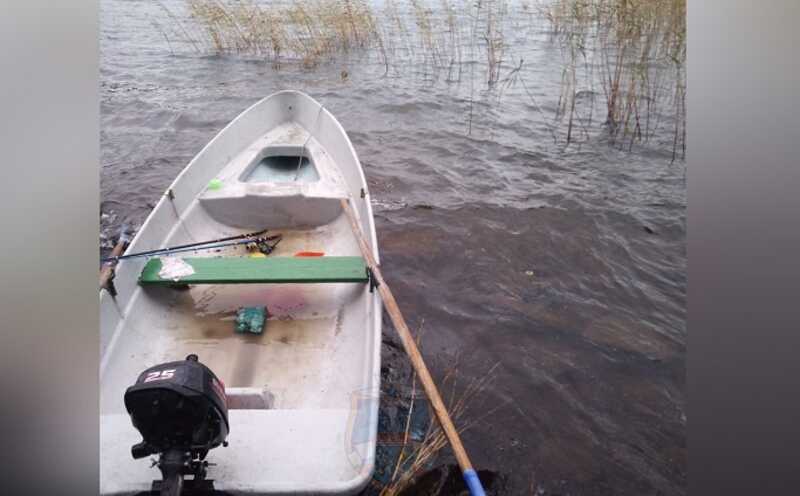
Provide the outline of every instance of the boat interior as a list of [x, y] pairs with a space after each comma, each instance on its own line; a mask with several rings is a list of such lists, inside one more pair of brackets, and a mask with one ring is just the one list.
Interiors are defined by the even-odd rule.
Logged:
[[[230, 424], [229, 447], [213, 449], [209, 456], [220, 489], [250, 493], [309, 493], [338, 485], [345, 489], [363, 484], [372, 462], [368, 449], [378, 399], [376, 363], [380, 358], [380, 302], [366, 283], [216, 284], [141, 287], [135, 283], [145, 261], [119, 263], [117, 278], [131, 296], [123, 303], [101, 305], [101, 311], [118, 320], [112, 336], [104, 336], [101, 369], [101, 471], [105, 471], [103, 492], [114, 493], [146, 489], [157, 474], [147, 460], [131, 460], [130, 446], [142, 439], [131, 425], [122, 400], [125, 390], [146, 367], [195, 355], [223, 381], [228, 398]], [[301, 252], [320, 252], [327, 256], [361, 256], [358, 244], [339, 201], [352, 195], [344, 176], [328, 150], [300, 123], [289, 120], [273, 128], [232, 157], [179, 214], [168, 196], [161, 202], [148, 227], [162, 246], [173, 246], [269, 228], [268, 234], [283, 236], [268, 258], [292, 257]], [[234, 331], [237, 308], [265, 305], [268, 317], [262, 334], [242, 334]], [[241, 245], [184, 254], [193, 257], [264, 257]]]

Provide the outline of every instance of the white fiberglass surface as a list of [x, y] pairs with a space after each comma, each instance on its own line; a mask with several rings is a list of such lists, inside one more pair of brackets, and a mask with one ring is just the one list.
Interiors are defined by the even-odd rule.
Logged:
[[[368, 291], [363, 283], [340, 283], [336, 284], [284, 284], [196, 285], [183, 290], [165, 287], [145, 288], [126, 318], [103, 382], [103, 410], [118, 411], [125, 388], [133, 383], [140, 370], [162, 362], [182, 359], [193, 352], [216, 373], [227, 387], [264, 389], [273, 397], [272, 408], [344, 408], [349, 406], [351, 393], [367, 387], [365, 355], [371, 354], [371, 321], [368, 317]], [[357, 255], [355, 240], [342, 235], [341, 231], [350, 228], [341, 216], [333, 224], [310, 230], [274, 231], [284, 237], [271, 257], [291, 256], [300, 251], [317, 251], [332, 255]], [[235, 333], [235, 314], [240, 307], [266, 306], [269, 316], [262, 335]], [[231, 248], [227, 256], [249, 256], [244, 248]]]
[[[123, 393], [147, 367], [194, 353], [224, 381], [227, 389], [245, 391], [244, 398], [263, 390], [265, 400], [256, 408], [247, 408], [247, 401], [230, 411], [230, 447], [213, 450], [209, 456], [220, 489], [250, 494], [351, 494], [368, 481], [374, 459], [380, 356], [380, 301], [364, 284], [225, 285], [193, 286], [184, 291], [167, 288], [140, 288], [135, 282], [144, 261], [137, 259], [118, 265], [116, 284], [120, 294], [117, 300], [101, 296], [101, 494], [125, 494], [146, 490], [159, 473], [147, 459], [131, 460], [130, 446], [141, 439], [124, 410]], [[312, 129], [315, 137], [303, 141], [319, 166], [320, 181], [303, 184], [303, 194], [335, 186], [334, 202], [342, 194], [359, 199], [353, 206], [364, 221], [364, 234], [373, 242], [374, 234], [368, 197], [360, 194], [366, 186], [356, 157], [340, 125], [311, 99], [299, 93], [283, 92], [257, 103], [223, 130], [176, 179], [169, 199], [161, 200], [130, 246], [135, 251], [240, 234], [254, 229], [234, 228], [211, 217], [198, 200], [213, 178], [219, 178], [222, 168], [271, 130]], [[269, 231], [285, 237], [271, 257], [292, 256], [301, 251], [320, 251], [328, 255], [359, 255], [358, 247], [346, 219], [333, 213], [331, 220]], [[266, 305], [271, 315], [261, 336], [235, 334], [234, 314], [240, 306]], [[252, 194], [270, 195], [270, 188], [248, 183]], [[248, 256], [241, 248], [204, 255]], [[238, 207], [236, 215], [245, 215], [248, 211]], [[314, 157], [315, 147], [325, 152]]]

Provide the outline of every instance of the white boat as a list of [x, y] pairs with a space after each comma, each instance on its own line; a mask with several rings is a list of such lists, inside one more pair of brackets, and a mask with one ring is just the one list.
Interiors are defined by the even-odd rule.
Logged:
[[[183, 273], [174, 279], [185, 286], [141, 285], [142, 270], [153, 260], [142, 257], [121, 260], [116, 268], [115, 297], [101, 290], [100, 451], [100, 494], [129, 494], [148, 490], [161, 474], [148, 457], [133, 459], [130, 448], [142, 440], [129, 415], [122, 397], [145, 368], [195, 355], [225, 384], [229, 424], [228, 446], [213, 448], [208, 454], [208, 475], [217, 490], [240, 494], [354, 494], [369, 482], [374, 467], [380, 373], [381, 301], [365, 282], [292, 282], [237, 284], [212, 279], [196, 284]], [[341, 124], [322, 106], [306, 94], [284, 90], [259, 101], [232, 121], [184, 168], [155, 207], [125, 252], [133, 253], [267, 229], [283, 239], [265, 259], [281, 265], [300, 252], [324, 252], [325, 257], [360, 257], [360, 249], [339, 201], [348, 197], [375, 258], [378, 253], [369, 193], [358, 158]], [[237, 308], [266, 305], [269, 317], [262, 334], [242, 334], [234, 331]], [[171, 256], [169, 264], [193, 267], [189, 257], [250, 257], [242, 245]]]

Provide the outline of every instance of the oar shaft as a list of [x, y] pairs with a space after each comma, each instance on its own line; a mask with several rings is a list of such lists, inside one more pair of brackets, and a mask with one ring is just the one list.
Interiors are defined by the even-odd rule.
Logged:
[[[99, 289], [109, 289], [109, 283], [112, 279], [114, 275], [114, 264], [108, 261], [101, 267], [99, 278]], [[122, 254], [130, 239], [127, 232], [127, 226], [123, 225], [121, 229], [117, 244], [112, 248], [111, 257], [117, 257]]]
[[348, 201], [343, 199], [341, 205], [348, 218], [363, 255], [374, 277], [378, 284], [377, 288], [384, 302], [384, 306], [392, 321], [399, 335], [404, 348], [430, 401], [439, 422], [452, 448], [472, 496], [484, 496], [483, 489], [444, 403], [414, 340], [394, 297], [389, 287], [384, 280], [380, 269], [373, 256], [371, 248], [363, 235], [353, 210]]

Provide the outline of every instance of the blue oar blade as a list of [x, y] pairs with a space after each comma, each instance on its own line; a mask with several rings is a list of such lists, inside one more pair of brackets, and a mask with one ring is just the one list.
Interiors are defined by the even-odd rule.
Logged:
[[471, 496], [485, 496], [485, 492], [480, 481], [479, 477], [474, 469], [470, 469], [463, 472], [463, 477], [469, 489]]

